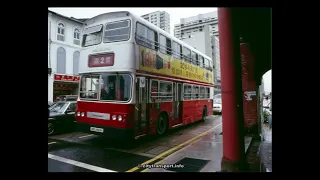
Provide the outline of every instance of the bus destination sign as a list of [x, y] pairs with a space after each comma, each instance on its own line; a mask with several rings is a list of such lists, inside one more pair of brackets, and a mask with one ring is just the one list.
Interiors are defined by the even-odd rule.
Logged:
[[112, 53], [108, 54], [101, 54], [93, 55], [89, 56], [88, 63], [88, 67], [98, 67], [113, 66], [114, 64], [114, 54]]

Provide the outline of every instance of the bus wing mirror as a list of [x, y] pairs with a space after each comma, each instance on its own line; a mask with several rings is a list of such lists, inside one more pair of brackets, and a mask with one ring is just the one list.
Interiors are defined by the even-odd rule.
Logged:
[[140, 88], [144, 88], [145, 86], [145, 77], [139, 77], [139, 86]]

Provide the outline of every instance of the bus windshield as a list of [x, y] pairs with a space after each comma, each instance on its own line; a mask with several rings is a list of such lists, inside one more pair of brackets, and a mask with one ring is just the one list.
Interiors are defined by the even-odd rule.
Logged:
[[130, 75], [126, 74], [119, 74], [103, 73], [99, 75], [83, 75], [81, 79], [80, 92], [80, 98], [83, 99], [90, 99], [102, 101], [129, 101], [131, 98], [132, 82], [132, 78]]
[[88, 27], [90, 28], [85, 28], [83, 34], [83, 44], [82, 42], [83, 47], [85, 47], [100, 44], [102, 41], [102, 25], [97, 25], [99, 26]]
[[97, 100], [99, 87], [99, 80], [100, 76], [98, 75], [93, 75], [89, 74], [91, 75], [85, 75], [81, 77], [80, 90], [80, 98], [91, 99]]

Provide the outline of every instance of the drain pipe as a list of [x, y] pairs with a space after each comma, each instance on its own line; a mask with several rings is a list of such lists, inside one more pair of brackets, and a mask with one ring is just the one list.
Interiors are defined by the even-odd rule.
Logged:
[[[48, 57], [49, 63], [49, 67], [47, 67], [51, 69], [51, 71], [52, 71], [51, 60], [51, 46], [52, 42], [51, 35], [51, 13], [48, 15], [50, 16], [49, 31], [49, 59]], [[50, 74], [51, 75], [52, 72]]]

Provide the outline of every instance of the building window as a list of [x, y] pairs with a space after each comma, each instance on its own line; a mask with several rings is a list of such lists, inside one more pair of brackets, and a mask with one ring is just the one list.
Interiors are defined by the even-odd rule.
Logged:
[[74, 75], [78, 75], [79, 64], [80, 52], [79, 51], [75, 51], [73, 54], [73, 73]]
[[65, 28], [64, 24], [60, 23], [58, 25], [57, 40], [62, 41], [64, 41], [65, 37], [64, 39], [65, 35]]
[[66, 74], [66, 52], [64, 48], [60, 47], [57, 50], [57, 73], [64, 74]]
[[74, 44], [79, 45], [80, 45], [80, 30], [79, 29], [75, 29], [74, 32]]

